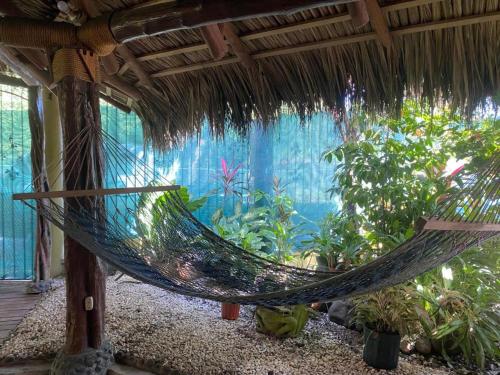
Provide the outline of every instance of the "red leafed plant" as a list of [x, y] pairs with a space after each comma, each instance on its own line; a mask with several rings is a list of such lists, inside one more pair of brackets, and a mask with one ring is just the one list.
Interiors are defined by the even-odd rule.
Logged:
[[241, 163], [233, 167], [232, 162], [229, 166], [223, 157], [221, 160], [221, 168], [222, 170], [219, 177], [222, 181], [224, 192], [224, 196], [234, 195], [241, 196], [241, 192], [237, 188], [238, 184], [239, 185], [243, 183], [240, 181], [236, 181], [236, 177], [238, 170], [242, 167]]

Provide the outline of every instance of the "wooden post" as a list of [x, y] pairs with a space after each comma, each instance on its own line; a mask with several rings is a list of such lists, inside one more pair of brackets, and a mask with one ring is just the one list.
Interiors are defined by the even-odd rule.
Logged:
[[[46, 88], [42, 88], [43, 127], [45, 135], [45, 155], [47, 178], [50, 191], [59, 190], [63, 190], [63, 176], [62, 171], [63, 165], [61, 157], [63, 151], [62, 134], [61, 124], [59, 120], [58, 104], [57, 97]], [[64, 233], [56, 226], [51, 223], [50, 232], [51, 230], [50, 269], [50, 277], [60, 276], [63, 272], [62, 264], [64, 245]], [[63, 199], [53, 199], [59, 204], [62, 208], [63, 203]]]
[[[62, 79], [57, 86], [57, 94], [59, 102], [60, 116], [63, 132], [65, 160], [71, 159], [78, 155], [80, 164], [76, 168], [70, 163], [65, 166], [65, 186], [66, 190], [85, 189], [97, 189], [102, 187], [102, 181], [103, 177], [101, 147], [99, 134], [100, 126], [99, 95], [96, 84], [68, 76]], [[70, 355], [80, 353], [89, 348], [99, 349], [103, 343], [104, 337], [105, 285], [104, 269], [99, 259], [74, 240], [66, 235], [65, 244], [66, 291], [67, 302], [65, 353]], [[66, 201], [67, 208], [100, 204], [91, 198], [71, 198]], [[86, 312], [84, 302], [87, 297], [92, 297], [94, 308]]]
[[[44, 154], [45, 144], [43, 126], [42, 114], [39, 107], [39, 88], [34, 86], [28, 89], [29, 114], [29, 121], [31, 136], [31, 154], [32, 172], [34, 184], [34, 190], [37, 192], [46, 192], [48, 189], [48, 184], [45, 167], [45, 159]], [[34, 257], [34, 273], [35, 283], [34, 288], [40, 290], [45, 290], [44, 282], [50, 278], [49, 272], [51, 239], [50, 228], [48, 220], [40, 214], [40, 208], [45, 202], [41, 200], [36, 202], [38, 208], [36, 218], [36, 233]]]

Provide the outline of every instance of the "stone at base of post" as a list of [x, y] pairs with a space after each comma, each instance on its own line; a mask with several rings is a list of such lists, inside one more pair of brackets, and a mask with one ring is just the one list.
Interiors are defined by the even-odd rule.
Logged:
[[113, 355], [111, 345], [107, 340], [99, 349], [89, 348], [80, 353], [72, 355], [65, 354], [64, 352], [59, 352], [53, 362], [50, 372], [51, 375], [80, 375], [84, 374], [101, 375], [105, 375], [113, 362]]

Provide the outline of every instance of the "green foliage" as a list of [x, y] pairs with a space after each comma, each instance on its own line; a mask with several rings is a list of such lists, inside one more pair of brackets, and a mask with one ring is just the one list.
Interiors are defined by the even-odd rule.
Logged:
[[304, 328], [309, 318], [309, 313], [308, 308], [304, 305], [295, 305], [297, 306], [269, 308], [260, 306], [256, 308], [256, 327], [257, 331], [266, 334], [280, 338], [291, 337], [296, 337]]
[[473, 159], [476, 167], [500, 149], [500, 123], [491, 119], [472, 123], [465, 126], [457, 115], [445, 110], [440, 112], [426, 108], [422, 109], [416, 102], [406, 101], [400, 119], [380, 119], [377, 125], [366, 131], [357, 140], [326, 151], [323, 158], [332, 163], [334, 159], [339, 161], [330, 193], [339, 194], [345, 206], [343, 210], [358, 211], [363, 218], [363, 229], [373, 251], [383, 252], [392, 248], [414, 234], [414, 226], [417, 219], [432, 212], [436, 205], [436, 200], [447, 190], [449, 181], [444, 177], [444, 171], [447, 161], [452, 157]]
[[293, 259], [293, 250], [301, 235], [303, 235], [302, 224], [295, 224], [293, 220], [297, 215], [291, 198], [282, 191], [275, 191], [274, 195], [270, 195], [260, 191], [252, 192], [250, 198], [259, 203], [259, 206], [251, 206], [246, 213], [242, 212], [241, 203], [237, 203], [233, 216], [225, 216], [221, 207], [213, 215], [212, 220], [216, 232], [223, 238], [232, 242], [248, 251], [259, 252], [273, 260], [280, 262], [286, 262]]
[[216, 233], [223, 238], [234, 243], [249, 252], [254, 252], [264, 251], [271, 241], [268, 240], [269, 234], [267, 231], [267, 220], [266, 216], [267, 208], [254, 208], [245, 213], [242, 212], [242, 207], [241, 202], [236, 202], [233, 216], [224, 216], [222, 208], [218, 209], [213, 215], [212, 220]]
[[302, 252], [302, 257], [306, 257], [313, 253], [317, 254], [320, 262], [324, 265], [331, 271], [341, 269], [346, 269], [360, 262], [361, 256], [361, 250], [366, 242], [363, 236], [358, 231], [361, 223], [359, 215], [341, 213], [339, 214], [329, 213], [323, 220], [320, 225], [320, 232], [312, 235], [312, 239], [301, 242], [306, 246], [306, 251]]
[[[154, 229], [169, 213], [167, 201], [171, 194], [178, 194], [189, 211], [194, 212], [205, 205], [211, 193], [210, 193], [194, 200], [190, 195], [187, 187], [182, 186], [174, 192], [168, 191], [164, 192], [142, 193], [139, 197], [136, 212], [136, 223], [138, 234], [146, 241], [154, 245], [159, 245], [157, 233]], [[149, 185], [154, 185], [154, 182]]]
[[370, 328], [382, 333], [398, 333], [402, 335], [409, 333], [417, 320], [417, 315], [415, 307], [417, 302], [415, 291], [411, 286], [402, 285], [398, 285], [354, 298], [353, 301], [354, 323], [361, 325], [366, 325]]
[[[357, 137], [347, 137], [351, 141], [324, 153], [324, 157], [328, 162], [339, 161], [330, 193], [340, 195], [343, 205], [343, 216], [357, 214], [359, 218], [359, 234], [365, 238], [367, 245], [361, 250], [362, 260], [367, 260], [393, 248], [413, 235], [415, 223], [419, 217], [429, 215], [435, 208], [439, 197], [455, 188], [445, 174], [446, 162], [454, 158], [467, 161], [467, 168], [480, 168], [493, 155], [500, 151], [500, 121], [493, 119], [482, 119], [464, 124], [458, 115], [445, 109], [435, 110], [410, 101], [406, 101], [399, 119], [376, 118], [374, 124]], [[419, 315], [424, 334], [431, 339], [435, 347], [445, 356], [461, 352], [468, 361], [483, 367], [486, 358], [498, 359], [499, 337], [498, 329], [499, 315], [499, 263], [498, 252], [499, 242], [483, 244], [481, 248], [471, 250], [456, 258], [443, 268], [431, 271], [417, 278]], [[385, 290], [356, 300], [357, 316], [360, 321], [369, 322], [383, 330], [398, 325], [394, 311], [401, 310], [407, 297]], [[327, 241], [317, 241], [329, 246]], [[400, 297], [401, 302], [391, 302]], [[420, 328], [411, 333], [417, 334]]]
[[450, 359], [451, 354], [462, 353], [467, 362], [476, 364], [480, 368], [484, 367], [486, 359], [500, 359], [500, 314], [497, 307], [500, 302], [500, 273], [498, 253], [500, 242], [498, 238], [486, 242], [480, 247], [471, 249], [442, 268], [442, 272], [433, 271], [419, 278], [418, 290], [422, 301], [419, 311], [420, 320], [425, 333], [432, 341], [434, 346], [445, 358]]

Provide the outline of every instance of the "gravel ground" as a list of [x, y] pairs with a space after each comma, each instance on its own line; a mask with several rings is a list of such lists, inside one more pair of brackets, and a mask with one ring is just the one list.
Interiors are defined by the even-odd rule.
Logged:
[[[295, 339], [277, 340], [255, 332], [252, 307], [242, 307], [240, 319], [236, 321], [227, 321], [220, 319], [220, 307], [218, 303], [176, 295], [124, 277], [118, 281], [108, 279], [107, 292], [107, 334], [119, 358], [127, 358], [140, 366], [167, 369], [182, 374], [330, 374], [451, 374], [446, 368], [430, 368], [401, 358], [398, 369], [390, 372], [375, 370], [366, 366], [362, 360], [359, 334], [345, 329], [329, 321], [324, 313], [317, 319], [310, 320], [303, 334]], [[53, 357], [62, 346], [65, 320], [64, 312], [65, 308], [64, 288], [61, 284], [45, 295], [41, 302], [22, 322], [11, 337], [0, 349], [0, 361]]]

